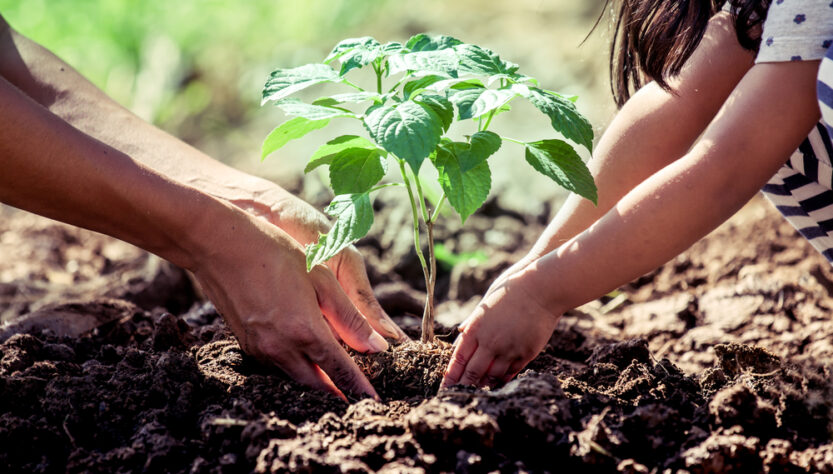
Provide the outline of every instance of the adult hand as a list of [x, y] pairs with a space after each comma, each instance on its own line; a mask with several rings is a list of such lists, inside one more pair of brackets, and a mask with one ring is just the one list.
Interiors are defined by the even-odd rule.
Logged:
[[[307, 274], [302, 250], [294, 238], [303, 244], [316, 240], [318, 232], [328, 229], [323, 216], [307, 222], [303, 216], [316, 212], [275, 185], [222, 164], [130, 113], [45, 49], [14, 32], [0, 18], [0, 108], [11, 122], [2, 127], [4, 173], [0, 173], [0, 200], [37, 213], [102, 232], [135, 244], [195, 272], [205, 291], [226, 318], [244, 348], [257, 357], [277, 364], [292, 376], [308, 384], [337, 391], [332, 382], [351, 392], [375, 393], [333, 337], [333, 333], [358, 350], [383, 349], [386, 344], [350, 302], [342, 287], [385, 335], [396, 337], [400, 334], [373, 299], [360, 257], [355, 250], [345, 252], [331, 263], [342, 285], [324, 266]], [[233, 203], [252, 212], [243, 212], [227, 204]], [[255, 214], [265, 218], [272, 226], [254, 218]]]
[[[260, 191], [244, 193], [245, 198], [229, 199], [232, 203], [278, 227], [302, 246], [313, 243], [318, 239], [319, 233], [329, 232], [330, 225], [324, 215], [302, 200], [272, 183], [264, 184], [261, 180]], [[382, 335], [395, 340], [407, 340], [408, 336], [392, 320], [377, 301], [372, 290], [362, 256], [355, 247], [350, 246], [325, 263], [333, 274], [343, 290], [374, 329]]]
[[458, 384], [481, 386], [486, 385], [494, 387], [511, 379], [543, 349], [550, 337], [561, 314], [543, 305], [527, 284], [531, 266], [520, 268], [513, 266], [492, 285], [477, 307], [461, 326], [461, 332], [454, 344], [454, 350], [441, 387], [447, 387]]
[[349, 345], [360, 352], [375, 352], [387, 349], [387, 343], [368, 323], [342, 290], [332, 271], [320, 265], [307, 274], [303, 251], [299, 244], [279, 228], [229, 206], [222, 218], [206, 223], [211, 232], [196, 264], [191, 269], [207, 295], [224, 317], [239, 341], [244, 351], [264, 362], [276, 365], [297, 381], [344, 397], [341, 390], [353, 394], [367, 394], [379, 399], [373, 388], [332, 334], [330, 328]]

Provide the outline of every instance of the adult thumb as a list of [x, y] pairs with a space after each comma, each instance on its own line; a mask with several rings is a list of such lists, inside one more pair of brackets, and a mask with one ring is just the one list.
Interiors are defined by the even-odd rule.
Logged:
[[353, 304], [345, 293], [332, 273], [326, 267], [320, 266], [312, 270], [311, 274], [320, 309], [325, 317], [341, 338], [345, 342], [351, 347], [360, 352], [380, 352], [388, 349], [388, 342], [372, 328], [365, 318]]

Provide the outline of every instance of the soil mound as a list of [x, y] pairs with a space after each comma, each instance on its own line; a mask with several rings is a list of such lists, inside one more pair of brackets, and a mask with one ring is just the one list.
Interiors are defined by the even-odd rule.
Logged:
[[[108, 248], [107, 239], [77, 231], [77, 245], [61, 230], [42, 230], [56, 258], [44, 258], [26, 245], [43, 245], [41, 240], [10, 238], [29, 226], [55, 226], [45, 222], [3, 220], [2, 239], [24, 263], [1, 263], [0, 313], [17, 325], [0, 344], [0, 472], [572, 472], [581, 469], [605, 472], [832, 472], [833, 324], [830, 319], [833, 272], [778, 216], [758, 203], [680, 257], [616, 293], [566, 314], [544, 352], [514, 381], [489, 391], [458, 387], [437, 391], [451, 348], [445, 341], [429, 347], [412, 341], [380, 354], [354, 356], [384, 399], [347, 402], [310, 390], [245, 356], [211, 305], [197, 301], [185, 278], [176, 285], [152, 275], [133, 280], [153, 301], [112, 293], [115, 283], [84, 286], [84, 294], [57, 286], [61, 276], [38, 286], [19, 265], [30, 265], [31, 276], [61, 271], [76, 279], [72, 270], [95, 267], [103, 275], [100, 259], [77, 248]], [[527, 217], [505, 212], [491, 202], [488, 213], [505, 221], [488, 239], [515, 242], [476, 267], [448, 270], [440, 276], [440, 300], [451, 294], [456, 298], [446, 305], [445, 322], [465, 315], [461, 308], [528, 245], [531, 234], [547, 216]], [[418, 323], [409, 309], [419, 294], [421, 277], [405, 262], [412, 257], [393, 235], [376, 234], [364, 248], [375, 283], [386, 287], [383, 303], [407, 329]], [[441, 230], [455, 253], [482, 245], [483, 233], [447, 227]], [[69, 334], [54, 322], [68, 317], [94, 321], [85, 333]], [[135, 262], [147, 256], [109, 250], [110, 261]], [[77, 266], [67, 266], [66, 257], [75, 246]], [[8, 295], [27, 295], [34, 287], [42, 297], [18, 299]], [[440, 327], [437, 332], [453, 338], [454, 330]], [[399, 265], [405, 278], [387, 273]], [[383, 207], [381, 220], [396, 215]], [[100, 282], [94, 271], [86, 282]]]

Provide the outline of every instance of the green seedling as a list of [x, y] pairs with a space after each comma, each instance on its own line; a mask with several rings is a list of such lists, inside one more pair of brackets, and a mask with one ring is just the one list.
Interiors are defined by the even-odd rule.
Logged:
[[[336, 220], [330, 231], [306, 247], [307, 270], [326, 261], [367, 234], [374, 220], [370, 194], [393, 186], [404, 187], [412, 210], [415, 249], [423, 270], [427, 292], [422, 324], [422, 341], [433, 341], [434, 297], [437, 270], [433, 228], [446, 201], [459, 215], [463, 222], [485, 202], [491, 189], [491, 174], [488, 160], [506, 141], [522, 146], [527, 164], [568, 190], [596, 202], [597, 191], [591, 174], [574, 148], [574, 144], [592, 151], [593, 130], [588, 120], [578, 112], [572, 98], [541, 88], [535, 78], [520, 74], [518, 65], [505, 61], [492, 51], [448, 36], [417, 34], [403, 44], [394, 42], [382, 44], [370, 37], [347, 39], [338, 43], [322, 63], [272, 71], [264, 87], [261, 103], [274, 102], [290, 119], [273, 130], [264, 141], [261, 154], [265, 157], [286, 144], [337, 119], [355, 121], [363, 135], [342, 135], [321, 146], [311, 157], [304, 172], [328, 165], [330, 183], [335, 196], [325, 212]], [[510, 102], [519, 98], [527, 100], [548, 117], [553, 129], [563, 137], [524, 141], [501, 136], [489, 130], [494, 118], [510, 110]], [[290, 96], [309, 87], [324, 83], [342, 84], [347, 91], [306, 103]], [[419, 171], [424, 165], [435, 167], [442, 194], [433, 206], [427, 201]], [[348, 78], [350, 72], [370, 67], [375, 75], [375, 87], [364, 89]], [[453, 122], [470, 122], [471, 134], [452, 139], [446, 135]], [[397, 167], [402, 181], [381, 184], [390, 163]], [[427, 260], [421, 245], [422, 228], [427, 236]], [[339, 68], [331, 66], [338, 60]]]

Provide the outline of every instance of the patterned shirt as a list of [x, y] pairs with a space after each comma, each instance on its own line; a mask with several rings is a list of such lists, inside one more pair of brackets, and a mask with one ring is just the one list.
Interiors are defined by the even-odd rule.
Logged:
[[829, 0], [775, 0], [770, 7], [764, 24], [760, 49], [756, 59], [756, 63], [810, 60], [822, 59], [833, 43], [833, 3]]

